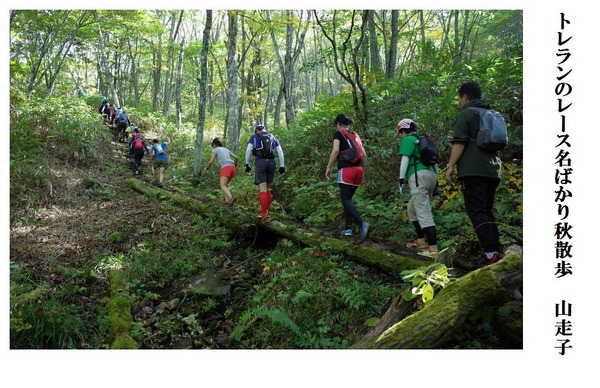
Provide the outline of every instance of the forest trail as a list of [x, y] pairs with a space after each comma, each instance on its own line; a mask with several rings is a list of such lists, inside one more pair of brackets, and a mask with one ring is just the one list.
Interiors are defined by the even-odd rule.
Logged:
[[[13, 227], [11, 235], [11, 249], [15, 254], [25, 258], [32, 267], [44, 270], [49, 259], [61, 265], [76, 266], [87, 257], [104, 252], [107, 248], [105, 231], [119, 230], [119, 225], [128, 224], [143, 224], [150, 221], [146, 212], [131, 205], [131, 199], [127, 187], [123, 185], [124, 177], [115, 175], [115, 164], [126, 166], [127, 161], [124, 144], [112, 140], [109, 147], [105, 147], [98, 152], [104, 155], [100, 163], [86, 168], [74, 167], [59, 164], [49, 157], [52, 172], [56, 178], [56, 184], [49, 189], [47, 194], [53, 205], [41, 209], [32, 216], [36, 220], [27, 226], [19, 225]], [[128, 248], [114, 246], [111, 250]]]

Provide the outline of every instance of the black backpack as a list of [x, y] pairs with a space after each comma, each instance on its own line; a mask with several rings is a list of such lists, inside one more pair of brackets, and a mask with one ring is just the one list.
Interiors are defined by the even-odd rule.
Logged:
[[438, 154], [437, 147], [434, 141], [429, 136], [425, 135], [420, 135], [418, 139], [415, 142], [418, 146], [420, 152], [420, 156], [418, 159], [426, 166], [435, 166], [438, 162]]
[[259, 144], [255, 144], [255, 148], [253, 150], [253, 155], [265, 159], [274, 159], [273, 146], [273, 136], [266, 134], [258, 134], [260, 142], [260, 147]]

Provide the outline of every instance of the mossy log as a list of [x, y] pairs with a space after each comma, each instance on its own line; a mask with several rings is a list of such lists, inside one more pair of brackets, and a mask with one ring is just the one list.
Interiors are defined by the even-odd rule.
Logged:
[[501, 306], [507, 301], [512, 299], [516, 287], [522, 289], [522, 255], [512, 253], [507, 255], [504, 259], [493, 265], [476, 270], [454, 281], [438, 293], [431, 302], [415, 313], [397, 322], [393, 322], [394, 317], [401, 317], [405, 313], [404, 309], [406, 305], [396, 300], [377, 325], [360, 340], [351, 347], [355, 348], [378, 349], [434, 349], [442, 347], [453, 338], [454, 334], [461, 331], [466, 320], [470, 318], [475, 312], [487, 306]]
[[129, 179], [128, 182], [133, 189], [150, 197], [165, 200], [169, 200], [173, 203], [192, 211], [216, 218], [220, 224], [240, 234], [254, 236], [257, 232], [266, 231], [302, 244], [333, 252], [346, 254], [352, 261], [390, 273], [397, 274], [404, 270], [417, 268], [431, 263], [431, 259], [425, 258], [412, 253], [400, 254], [395, 254], [367, 243], [360, 244], [353, 240], [343, 240], [325, 236], [321, 233], [275, 220], [264, 222], [257, 222], [255, 215], [235, 207], [214, 206], [180, 194], [173, 194], [168, 191], [151, 187], [137, 179]]
[[132, 325], [131, 307], [129, 299], [122, 293], [127, 289], [120, 269], [115, 268], [110, 271], [111, 287], [111, 297], [108, 302], [106, 307], [110, 322], [109, 336], [112, 342], [111, 349], [137, 349], [137, 343], [131, 338], [130, 333]]
[[273, 220], [260, 226], [285, 238], [313, 247], [319, 247], [326, 250], [345, 254], [351, 258], [355, 262], [391, 273], [399, 274], [401, 271], [420, 267], [431, 263], [431, 259], [421, 259], [416, 254], [414, 256], [395, 254], [380, 248], [372, 246], [366, 243], [361, 244], [354, 241], [345, 240], [324, 236], [320, 233], [301, 228], [291, 225], [287, 225], [278, 221]]

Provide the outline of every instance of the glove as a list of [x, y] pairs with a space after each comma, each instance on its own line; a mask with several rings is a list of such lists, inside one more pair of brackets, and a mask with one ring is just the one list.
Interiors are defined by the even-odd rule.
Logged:
[[431, 194], [435, 197], [442, 195], [442, 189], [438, 186], [440, 185], [436, 185], [433, 191], [433, 194]]
[[404, 195], [407, 190], [407, 183], [405, 178], [399, 178], [399, 190], [401, 195]]
[[245, 167], [245, 171], [246, 173], [250, 173], [252, 171], [252, 167], [251, 169], [250, 164], [246, 164]]
[[279, 173], [282, 174], [286, 173], [285, 172], [285, 167], [280, 167], [279, 169]]

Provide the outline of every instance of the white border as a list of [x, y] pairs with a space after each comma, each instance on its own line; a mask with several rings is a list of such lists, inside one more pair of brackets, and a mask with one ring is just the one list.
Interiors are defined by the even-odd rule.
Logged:
[[[8, 260], [4, 261], [1, 283], [4, 291], [1, 299], [2, 323], [1, 381], [3, 386], [34, 386], [159, 386], [215, 384], [229, 386], [364, 386], [421, 384], [451, 387], [505, 387], [509, 384], [561, 387], [585, 382], [594, 385], [596, 381], [592, 363], [597, 364], [595, 352], [600, 346], [596, 325], [599, 320], [595, 275], [597, 268], [595, 225], [598, 211], [594, 172], [598, 127], [593, 97], [598, 90], [597, 69], [594, 59], [598, 46], [594, 29], [598, 22], [594, 3], [546, 1], [541, 3], [530, 1], [370, 1], [368, 8], [437, 9], [524, 9], [524, 83], [524, 138], [525, 142], [524, 161], [525, 314], [524, 349], [520, 351], [450, 351], [446, 350], [410, 351], [43, 351], [8, 351]], [[568, 113], [575, 172], [573, 190], [575, 195], [569, 220], [574, 226], [575, 265], [576, 273], [568, 279], [556, 280], [553, 275], [554, 251], [553, 226], [557, 221], [554, 199], [554, 146], [559, 124], [553, 92], [557, 76], [555, 51], [560, 12], [565, 12], [572, 23], [568, 30], [573, 36], [572, 53], [573, 75], [570, 79], [574, 86], [573, 109]], [[362, 2], [334, 1], [279, 2], [267, 1], [227, 1], [207, 5], [213, 9], [288, 8], [361, 8]], [[554, 351], [554, 304], [563, 299], [574, 303], [572, 349], [563, 357]], [[96, 2], [50, 1], [10, 1], [4, 8], [3, 38], [1, 42], [4, 54], [8, 52], [8, 10], [12, 8], [96, 8]], [[7, 154], [1, 170], [3, 207], [4, 245], [8, 259], [8, 212], [9, 162]], [[144, 8], [205, 8], [203, 2], [184, 2], [144, 1]], [[2, 112], [5, 119], [4, 144], [8, 144], [8, 62], [2, 62], [4, 81]], [[107, 5], [111, 8], [139, 8], [139, 4], [130, 0]]]

